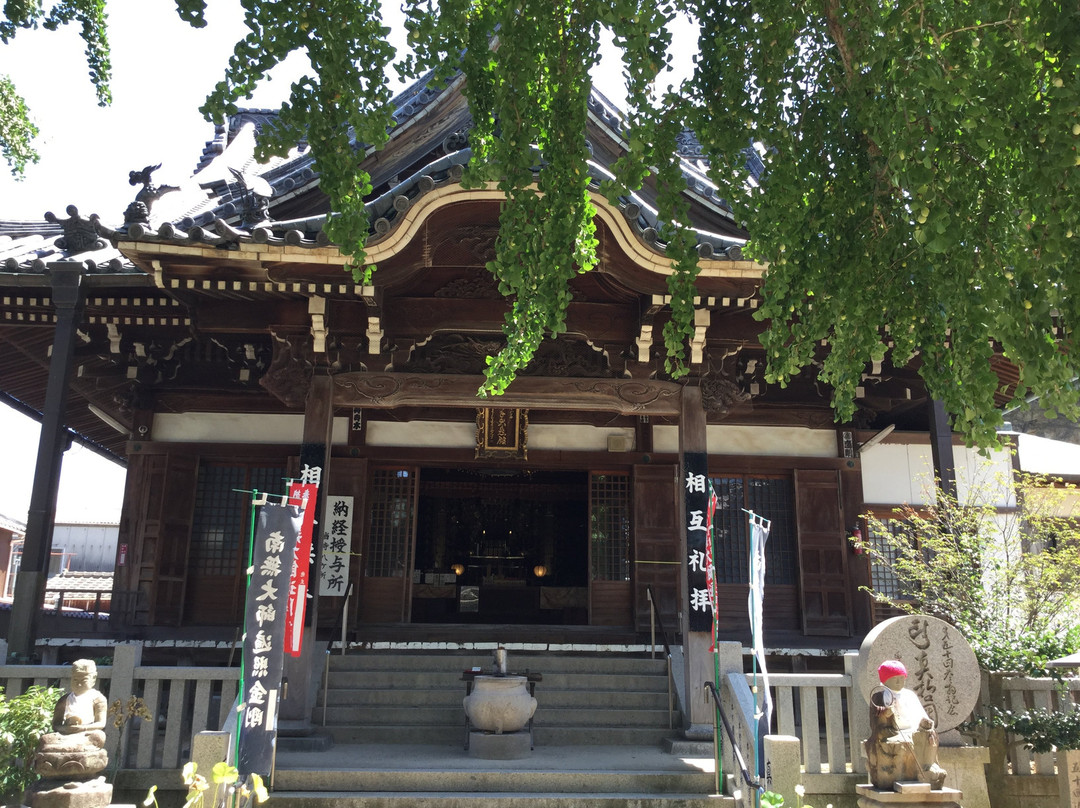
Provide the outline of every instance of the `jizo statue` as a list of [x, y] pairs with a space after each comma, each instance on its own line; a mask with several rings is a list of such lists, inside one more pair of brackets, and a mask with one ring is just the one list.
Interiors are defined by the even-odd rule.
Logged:
[[942, 788], [946, 773], [937, 763], [938, 739], [934, 721], [928, 715], [917, 694], [906, 687], [908, 673], [902, 662], [895, 660], [887, 660], [879, 666], [878, 674], [881, 685], [871, 692], [869, 712], [871, 731], [870, 737], [864, 741], [871, 783], [877, 789], [892, 790], [897, 782], [928, 782], [934, 791]]

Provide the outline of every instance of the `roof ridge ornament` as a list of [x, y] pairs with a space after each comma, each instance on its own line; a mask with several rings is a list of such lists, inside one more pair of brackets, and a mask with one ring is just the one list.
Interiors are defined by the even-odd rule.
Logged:
[[267, 180], [260, 176], [251, 174], [247, 174], [230, 166], [229, 171], [240, 184], [242, 189], [240, 199], [242, 207], [240, 224], [247, 228], [253, 228], [260, 224], [270, 221], [269, 210], [269, 202], [273, 195], [273, 189]]
[[44, 217], [46, 221], [60, 226], [64, 235], [56, 241], [56, 245], [70, 254], [76, 254], [105, 248], [108, 244], [106, 240], [100, 236], [99, 227], [99, 217], [93, 213], [88, 219], [81, 217], [75, 205], [69, 205], [66, 209], [69, 218], [61, 219], [50, 211], [46, 212]]
[[124, 221], [126, 225], [137, 224], [149, 224], [151, 209], [156, 200], [168, 193], [179, 190], [177, 186], [166, 185], [156, 186], [152, 183], [151, 177], [152, 173], [161, 167], [161, 162], [156, 165], [148, 165], [138, 171], [129, 171], [129, 184], [133, 186], [140, 185], [144, 186], [137, 192], [134, 202], [130, 203], [124, 213]]

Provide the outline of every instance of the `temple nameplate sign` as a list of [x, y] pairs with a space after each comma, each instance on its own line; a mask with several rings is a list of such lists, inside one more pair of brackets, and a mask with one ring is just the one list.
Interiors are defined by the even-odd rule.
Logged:
[[527, 460], [528, 410], [517, 408], [503, 408], [477, 408], [477, 425], [475, 458], [494, 458]]

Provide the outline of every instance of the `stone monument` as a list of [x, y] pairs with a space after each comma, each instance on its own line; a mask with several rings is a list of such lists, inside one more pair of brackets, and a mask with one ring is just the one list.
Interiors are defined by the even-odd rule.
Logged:
[[101, 808], [111, 803], [113, 789], [99, 773], [107, 767], [108, 757], [105, 747], [105, 728], [108, 706], [107, 700], [95, 687], [97, 679], [96, 664], [90, 660], [76, 660], [71, 667], [71, 691], [59, 699], [54, 709], [52, 731], [42, 736], [32, 763], [34, 771], [43, 778], [28, 792], [28, 800], [32, 808]]
[[979, 667], [973, 651], [956, 629], [945, 621], [925, 615], [909, 615], [884, 621], [868, 634], [860, 648], [858, 683], [869, 706], [871, 735], [864, 740], [870, 783], [857, 786], [860, 808], [935, 804], [948, 808], [959, 807], [962, 791], [944, 785], [947, 773], [938, 763], [939, 734], [952, 730], [967, 718], [978, 700], [980, 684]]

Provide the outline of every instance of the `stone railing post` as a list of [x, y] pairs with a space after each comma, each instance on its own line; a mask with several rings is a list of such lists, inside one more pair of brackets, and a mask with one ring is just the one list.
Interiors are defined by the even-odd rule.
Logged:
[[[991, 806], [1000, 805], [1005, 798], [1005, 779], [1008, 756], [1006, 732], [1002, 727], [991, 727], [988, 732], [989, 764], [986, 770], [986, 783], [990, 798]], [[1004, 694], [1002, 684], [1004, 674], [992, 673], [983, 677], [983, 694], [986, 699], [987, 708], [1004, 707]]]
[[[118, 700], [124, 705], [135, 692], [135, 670], [141, 663], [142, 644], [137, 643], [121, 643], [114, 646], [108, 697], [110, 707]], [[106, 726], [106, 749], [115, 751], [118, 759], [109, 763], [119, 769], [126, 758], [127, 742], [127, 733], [118, 738], [118, 731], [110, 720]], [[155, 714], [157, 705], [147, 705], [153, 715]]]
[[764, 739], [764, 759], [765, 765], [764, 786], [765, 790], [780, 794], [784, 799], [784, 805], [794, 806], [800, 804], [796, 792], [796, 786], [802, 782], [801, 773], [801, 742], [797, 737], [782, 735], [767, 735]]
[[212, 781], [212, 772], [215, 765], [221, 762], [230, 762], [232, 748], [231, 739], [231, 733], [227, 731], [203, 731], [195, 734], [192, 743], [191, 759], [196, 765], [196, 772], [206, 777], [208, 781]]
[[851, 684], [848, 692], [849, 752], [853, 773], [864, 774], [868, 771], [862, 742], [870, 736], [869, 706], [863, 695], [860, 679], [862, 673], [859, 664], [859, 652], [851, 652], [844, 655], [844, 673], [851, 678]]
[[6, 665], [8, 658], [8, 643], [5, 639], [0, 638], [0, 665]]

